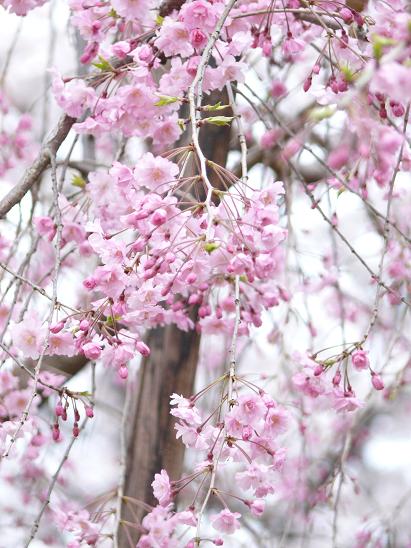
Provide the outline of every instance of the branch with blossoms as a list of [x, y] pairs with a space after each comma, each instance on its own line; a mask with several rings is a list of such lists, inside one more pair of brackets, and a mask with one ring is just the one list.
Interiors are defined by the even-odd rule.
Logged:
[[[281, 546], [293, 535], [305, 543], [324, 534], [330, 542], [364, 547], [369, 540], [382, 543], [387, 531], [368, 523], [355, 542], [341, 524], [348, 483], [355, 483], [351, 470], [367, 435], [361, 418], [372, 405], [406, 393], [409, 376], [407, 312], [410, 301], [410, 225], [406, 208], [409, 192], [404, 184], [410, 165], [410, 32], [406, 2], [310, 2], [180, 1], [112, 0], [108, 2], [70, 3], [70, 23], [81, 38], [82, 50], [75, 53], [84, 69], [65, 77], [51, 70], [51, 92], [63, 116], [35, 155], [30, 144], [35, 141], [30, 120], [1, 97], [1, 140], [0, 175], [14, 182], [0, 201], [1, 328], [0, 443], [5, 468], [17, 461], [30, 488], [26, 500], [39, 507], [25, 537], [26, 546], [52, 529], [42, 517], [50, 515], [69, 545], [160, 546], [222, 545], [230, 533], [238, 544], [252, 529], [256, 538], [278, 538]], [[104, 403], [119, 394], [124, 403], [119, 431], [117, 479], [85, 508], [55, 490], [78, 435], [88, 440], [81, 421], [101, 412], [93, 403], [93, 392], [76, 388], [77, 378], [66, 380], [44, 368], [46, 360], [57, 366], [62, 357], [81, 357], [81, 363], [96, 362], [96, 374], [111, 380]], [[138, 472], [143, 462], [130, 450], [135, 425], [153, 437], [153, 447], [162, 447], [160, 437], [175, 437], [169, 422], [151, 432], [141, 385], [150, 362], [150, 330], [171, 328], [198, 335], [174, 338], [177, 345], [189, 340], [187, 370], [173, 363], [164, 345], [164, 366], [153, 373], [159, 409], [170, 406], [177, 438], [188, 451], [182, 476], [168, 472], [158, 451], [151, 457], [154, 472], [144, 486], [145, 497], [133, 496], [130, 469]], [[39, 487], [49, 475], [43, 456], [67, 439], [67, 448], [42, 498]], [[221, 161], [203, 145], [211, 129], [230, 131]], [[1, 3], [16, 15], [25, 15], [45, 2], [5, 0]], [[173, 393], [172, 382], [178, 375], [197, 376], [195, 392]], [[51, 115], [48, 95], [44, 96], [42, 134]], [[90, 138], [96, 147], [90, 159], [86, 142]], [[2, 73], [11, 74], [10, 52]], [[201, 334], [201, 365], [195, 364]], [[18, 483], [11, 472], [4, 476], [16, 487]], [[329, 444], [339, 448], [330, 457]]]

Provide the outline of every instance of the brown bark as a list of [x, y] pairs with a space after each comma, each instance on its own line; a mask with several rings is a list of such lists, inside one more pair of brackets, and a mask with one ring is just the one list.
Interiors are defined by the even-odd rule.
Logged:
[[[126, 477], [126, 495], [155, 506], [151, 484], [156, 473], [165, 468], [173, 480], [181, 476], [184, 451], [184, 447], [181, 441], [176, 440], [173, 419], [169, 412], [170, 395], [174, 392], [187, 396], [192, 393], [197, 363], [200, 338], [196, 331], [184, 332], [172, 325], [150, 331], [146, 341], [151, 349], [151, 356], [142, 363], [135, 399], [134, 424], [128, 457], [128, 465]], [[128, 505], [124, 505], [122, 518], [135, 523], [135, 514], [140, 520], [143, 515], [140, 507], [132, 505], [132, 512]], [[124, 539], [120, 546], [129, 546], [128, 541]]]

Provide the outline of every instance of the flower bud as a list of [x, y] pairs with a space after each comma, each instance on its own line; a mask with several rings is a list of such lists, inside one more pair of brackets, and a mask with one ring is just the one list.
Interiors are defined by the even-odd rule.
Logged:
[[340, 384], [341, 380], [341, 374], [339, 370], [335, 373], [333, 380], [332, 378], [332, 382], [334, 386], [338, 386]]
[[372, 384], [375, 390], [383, 390], [384, 388], [384, 384], [382, 379], [380, 375], [379, 375], [374, 372], [372, 372], [371, 377]]
[[54, 334], [56, 334], [60, 332], [64, 327], [65, 323], [61, 321], [59, 322], [51, 325], [50, 328], [50, 332]]
[[88, 320], [84, 319], [80, 322], [79, 327], [81, 331], [86, 331], [88, 330], [90, 326], [90, 322]]
[[93, 418], [94, 416], [94, 412], [92, 407], [90, 406], [85, 406], [86, 417], [87, 416], [89, 418]]
[[127, 379], [128, 375], [128, 371], [126, 366], [124, 365], [123, 365], [119, 368], [118, 373], [121, 379]]
[[144, 356], [146, 357], [150, 355], [150, 349], [144, 342], [140, 341], [138, 341], [135, 346], [138, 352]]
[[151, 223], [156, 226], [160, 226], [166, 222], [167, 218], [167, 213], [165, 209], [161, 208], [158, 208], [153, 214], [151, 218]]

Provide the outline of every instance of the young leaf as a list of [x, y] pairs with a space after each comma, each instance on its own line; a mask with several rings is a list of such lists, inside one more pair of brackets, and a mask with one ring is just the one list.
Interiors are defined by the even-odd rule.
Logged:
[[202, 120], [205, 122], [218, 126], [229, 126], [234, 118], [233, 116], [215, 116], [213, 117], [209, 117]]
[[169, 96], [165, 95], [159, 95], [159, 99], [155, 104], [155, 106], [164, 106], [175, 103], [176, 102], [180, 100], [178, 97]]

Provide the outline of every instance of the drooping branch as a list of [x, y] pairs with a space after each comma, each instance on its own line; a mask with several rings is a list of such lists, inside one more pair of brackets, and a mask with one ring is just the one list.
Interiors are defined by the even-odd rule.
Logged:
[[26, 171], [23, 177], [8, 193], [0, 202], [0, 219], [5, 217], [8, 212], [17, 204], [22, 200], [25, 195], [35, 184], [50, 164], [50, 151], [56, 154], [59, 148], [65, 139], [76, 120], [68, 115], [62, 115], [56, 127], [51, 136], [43, 145], [38, 156], [34, 162]]

